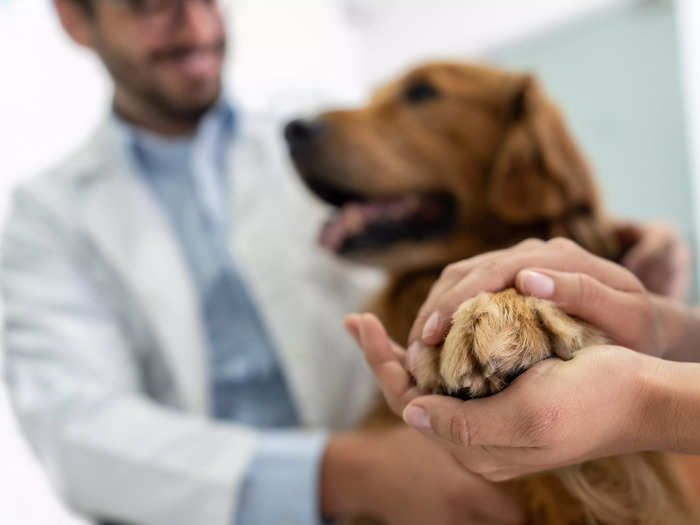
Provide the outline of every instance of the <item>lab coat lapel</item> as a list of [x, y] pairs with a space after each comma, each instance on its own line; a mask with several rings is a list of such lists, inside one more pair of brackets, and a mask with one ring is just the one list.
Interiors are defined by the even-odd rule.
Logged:
[[292, 178], [275, 156], [279, 148], [274, 148], [274, 138], [265, 135], [270, 132], [263, 126], [253, 129], [247, 127], [251, 123], [241, 116], [237, 134], [229, 157], [230, 175], [229, 180], [231, 211], [231, 247], [232, 253], [275, 344], [279, 359], [304, 424], [317, 425], [327, 420], [323, 405], [325, 400], [308, 387], [315, 377], [323, 376], [321, 360], [309, 358], [308, 353], [315, 344], [305, 331], [304, 315], [312, 313], [304, 309], [304, 283], [297, 283], [304, 243], [300, 238], [303, 230], [303, 204], [295, 202], [295, 194], [290, 185]]
[[[347, 426], [364, 414], [373, 397], [372, 378], [359, 354], [342, 330], [342, 320], [346, 307], [359, 308], [369, 288], [356, 286], [359, 282], [347, 279], [349, 269], [316, 247], [315, 238], [327, 212], [304, 191], [287, 158], [279, 136], [279, 128], [272, 119], [268, 122], [256, 117], [247, 120], [243, 113], [230, 156], [231, 250], [275, 344], [281, 364], [303, 423], [308, 426]], [[371, 288], [379, 283], [373, 274]]]
[[142, 304], [172, 373], [184, 406], [194, 412], [207, 413], [209, 409], [208, 373], [204, 332], [193, 285], [186, 265], [166, 217], [145, 185], [131, 167], [122, 140], [114, 125], [108, 122], [98, 134], [95, 151], [106, 157], [105, 169], [90, 181], [82, 199], [82, 210], [85, 222], [99, 248], [114, 267], [131, 294]]

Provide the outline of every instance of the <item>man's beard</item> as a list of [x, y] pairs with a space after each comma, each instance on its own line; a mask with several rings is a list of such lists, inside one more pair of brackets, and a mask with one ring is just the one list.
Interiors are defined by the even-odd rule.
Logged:
[[[177, 100], [148, 78], [144, 79], [143, 70], [160, 61], [176, 58], [190, 52], [191, 48], [182, 46], [165, 49], [154, 52], [151, 56], [148, 65], [134, 65], [107, 45], [102, 45], [99, 52], [103, 62], [116, 83], [141, 102], [166, 119], [187, 124], [195, 124], [217, 101], [221, 91], [221, 83], [220, 78], [214, 94], [205, 100], [195, 101]], [[213, 46], [223, 53], [226, 47], [225, 39], [222, 39]]]
[[136, 85], [132, 89], [140, 98], [157, 112], [169, 120], [190, 124], [196, 123], [217, 101], [221, 90], [220, 85], [215, 95], [209, 100], [198, 103], [185, 104], [171, 100], [166, 94], [161, 91], [154, 88], [137, 90]]

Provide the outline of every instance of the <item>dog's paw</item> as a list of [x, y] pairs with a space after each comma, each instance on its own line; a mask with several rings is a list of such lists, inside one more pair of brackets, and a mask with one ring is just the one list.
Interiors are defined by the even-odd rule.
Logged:
[[602, 334], [588, 325], [572, 318], [548, 301], [519, 295], [513, 288], [499, 293], [483, 293], [463, 303], [454, 314], [452, 326], [441, 349], [431, 348], [425, 349], [418, 355], [413, 372], [417, 385], [429, 391], [443, 393], [463, 398], [481, 397], [499, 392], [521, 373], [542, 360], [554, 356], [567, 360], [572, 358], [574, 352], [584, 347], [607, 342]]

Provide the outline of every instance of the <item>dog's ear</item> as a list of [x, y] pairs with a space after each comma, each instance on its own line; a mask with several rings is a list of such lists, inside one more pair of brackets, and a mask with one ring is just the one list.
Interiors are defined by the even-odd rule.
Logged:
[[574, 144], [557, 109], [545, 96], [536, 80], [528, 75], [516, 79], [515, 93], [511, 101], [508, 127], [502, 144], [496, 156], [489, 186], [489, 203], [494, 212], [507, 222], [516, 223], [555, 219], [575, 207], [590, 206], [595, 202], [595, 189], [588, 166]]

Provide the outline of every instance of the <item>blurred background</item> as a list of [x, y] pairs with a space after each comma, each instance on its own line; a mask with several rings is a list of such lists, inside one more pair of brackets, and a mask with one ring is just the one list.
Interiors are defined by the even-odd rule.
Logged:
[[[229, 67], [228, 89], [238, 101], [263, 111], [298, 113], [329, 105], [358, 103], [379, 82], [420, 61], [436, 57], [487, 60], [503, 66], [535, 72], [566, 113], [571, 127], [599, 176], [609, 208], [616, 216], [641, 219], [662, 218], [676, 225], [697, 251], [699, 225], [695, 202], [700, 202], [700, 6], [697, 0], [658, 1], [606, 0], [535, 0], [527, 2], [502, 0], [232, 0], [225, 2], [234, 40]], [[88, 53], [70, 44], [59, 28], [50, 0], [0, 0], [0, 62], [4, 67], [0, 89], [0, 222], [7, 212], [7, 197], [15, 183], [56, 163], [84, 141], [105, 112], [110, 95], [106, 74]], [[58, 504], [15, 426], [4, 392], [0, 390], [0, 524], [80, 524]]]

